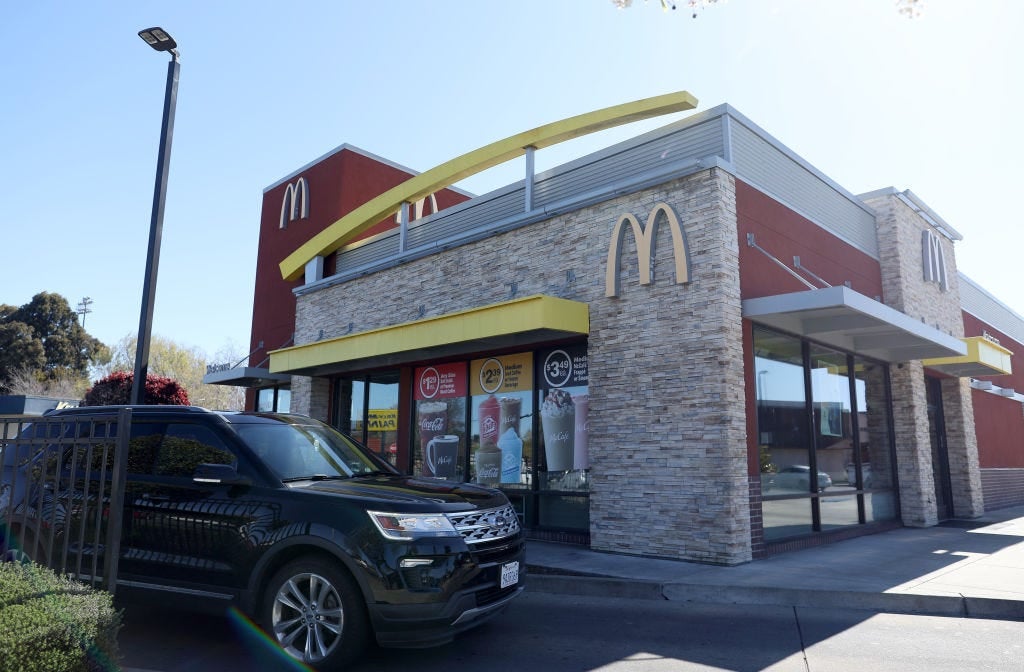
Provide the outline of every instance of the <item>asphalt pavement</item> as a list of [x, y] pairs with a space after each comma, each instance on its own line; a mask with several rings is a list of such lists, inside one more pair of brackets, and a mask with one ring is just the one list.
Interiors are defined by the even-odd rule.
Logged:
[[[815, 548], [789, 552], [738, 566], [726, 567], [601, 552], [574, 546], [531, 540], [527, 541], [527, 593], [560, 594], [589, 598], [620, 598], [688, 602], [703, 605], [751, 605], [751, 616], [761, 608], [786, 607], [827, 610], [838, 615], [843, 609], [856, 619], [855, 610], [883, 613], [1024, 621], [1024, 506], [990, 512], [977, 519], [949, 521], [931, 528], [900, 528]], [[200, 628], [220, 628], [212, 651], [209, 643], [180, 649], [159, 644], [167, 638], [165, 618], [155, 613], [133, 613], [129, 608], [126, 627], [120, 639], [130, 661], [124, 672], [146, 672], [175, 669], [219, 669], [206, 664], [211, 660], [234, 660], [239, 654], [235, 631], [222, 619], [211, 620]], [[240, 660], [241, 669], [262, 669]]]
[[951, 520], [930, 528], [901, 528], [809, 549], [788, 552], [738, 566], [726, 567], [601, 552], [574, 546], [535, 541], [527, 542], [528, 590], [579, 595], [614, 596], [721, 604], [739, 604], [858, 609], [907, 614], [1024, 620], [1024, 505], [990, 512], [971, 520]]

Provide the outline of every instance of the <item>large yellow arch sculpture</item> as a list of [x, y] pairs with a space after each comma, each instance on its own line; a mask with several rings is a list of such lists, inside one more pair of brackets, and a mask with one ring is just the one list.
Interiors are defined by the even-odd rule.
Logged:
[[494, 166], [524, 154], [528, 148], [540, 149], [587, 134], [641, 120], [695, 108], [699, 102], [689, 92], [679, 91], [605, 108], [541, 126], [490, 144], [462, 155], [415, 176], [365, 203], [330, 225], [293, 252], [279, 264], [284, 279], [294, 281], [302, 276], [306, 264], [315, 257], [329, 254], [386, 217], [398, 211], [404, 202], [413, 202], [440, 189]]

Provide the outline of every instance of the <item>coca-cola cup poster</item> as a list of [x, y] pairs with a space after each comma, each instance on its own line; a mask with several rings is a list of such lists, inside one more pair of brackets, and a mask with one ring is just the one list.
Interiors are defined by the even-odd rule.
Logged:
[[414, 417], [416, 425], [413, 434], [413, 473], [452, 480], [462, 480], [464, 472], [464, 461], [466, 441], [466, 398], [468, 390], [467, 368], [465, 363], [453, 363], [416, 368], [414, 372]]
[[560, 489], [586, 489], [586, 478], [581, 472], [589, 468], [589, 424], [588, 363], [586, 345], [575, 345], [556, 348], [538, 353], [537, 371], [541, 405], [539, 415], [541, 429], [540, 436], [548, 487]]
[[506, 487], [525, 487], [529, 486], [530, 464], [533, 454], [533, 360], [532, 353], [519, 353], [478, 359], [470, 362], [469, 380], [471, 411], [471, 480], [487, 485]]

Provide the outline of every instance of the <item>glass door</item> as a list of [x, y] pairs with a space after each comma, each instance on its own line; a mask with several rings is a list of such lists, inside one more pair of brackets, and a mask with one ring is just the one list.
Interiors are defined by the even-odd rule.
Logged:
[[942, 399], [941, 386], [941, 379], [926, 377], [929, 429], [931, 443], [933, 472], [937, 512], [939, 520], [945, 520], [953, 517], [952, 492]]
[[335, 407], [333, 424], [342, 431], [349, 434], [379, 456], [394, 464], [397, 460], [397, 426], [399, 391], [399, 377], [397, 372], [385, 372], [363, 377], [337, 380], [335, 384]]

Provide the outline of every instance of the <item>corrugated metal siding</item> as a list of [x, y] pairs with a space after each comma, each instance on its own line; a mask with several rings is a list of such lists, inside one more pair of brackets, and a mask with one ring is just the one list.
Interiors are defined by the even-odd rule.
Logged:
[[779, 200], [802, 215], [875, 258], [879, 257], [874, 217], [824, 180], [734, 118], [731, 124], [732, 134], [732, 162], [736, 169], [737, 176]]
[[651, 138], [634, 146], [622, 148], [615, 152], [586, 157], [586, 161], [576, 161], [538, 176], [534, 188], [534, 206], [541, 207], [569, 199], [575, 195], [592, 191], [655, 170], [669, 162], [724, 155], [722, 124], [719, 116], [694, 126], [679, 129], [662, 136]]
[[520, 187], [503, 193], [479, 197], [449, 210], [444, 210], [409, 227], [407, 241], [407, 249], [414, 249], [424, 246], [433, 245], [440, 241], [463, 235], [520, 214], [524, 213], [524, 189]]
[[992, 296], [975, 283], [959, 272], [959, 286], [962, 309], [1022, 344], [1024, 344], [1024, 319]]
[[379, 262], [395, 256], [398, 252], [399, 236], [396, 229], [395, 233], [386, 235], [354, 248], [338, 251], [335, 274], [340, 275], [367, 265]]
[[[688, 158], [697, 159], [725, 154], [721, 117], [717, 116], [689, 127], [670, 126], [670, 131], [660, 134], [653, 132], [556, 168], [537, 176], [534, 187], [534, 211], [615, 185]], [[513, 222], [517, 216], [525, 216], [524, 188], [521, 183], [498, 190], [430, 216], [409, 226], [405, 250], [412, 252], [431, 248], [441, 241], [450, 241], [480, 233]], [[342, 275], [367, 266], [385, 262], [398, 254], [398, 237], [396, 233], [356, 247], [339, 251], [335, 275]]]
[[[874, 216], [851, 195], [814, 170], [726, 105], [690, 119], [683, 120], [537, 175], [534, 187], [534, 211], [524, 214], [524, 190], [521, 182], [450, 208], [413, 224], [408, 231], [406, 252], [412, 255], [427, 253], [439, 242], [455, 243], [484, 235], [490, 230], [525, 224], [544, 216], [544, 208], [557, 204], [561, 207], [598, 195], [624, 184], [643, 182], [645, 177], [665, 170], [664, 181], [672, 179], [673, 165], [717, 156], [740, 177], [873, 257], [878, 258]], [[385, 263], [398, 254], [396, 234], [339, 253], [338, 276], [371, 264]]]

